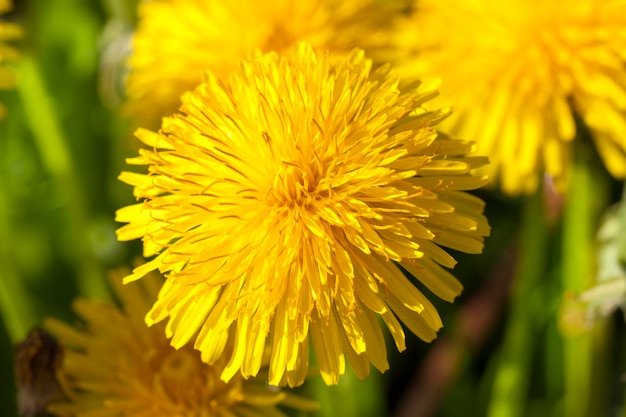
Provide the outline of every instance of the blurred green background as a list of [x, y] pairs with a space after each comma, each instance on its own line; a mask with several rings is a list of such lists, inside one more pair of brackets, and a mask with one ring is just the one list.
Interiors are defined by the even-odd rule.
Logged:
[[[479, 193], [487, 202], [487, 213], [493, 230], [482, 256], [455, 254], [460, 263], [454, 272], [467, 288], [453, 306], [431, 297], [441, 313], [445, 326], [436, 342], [429, 345], [408, 334], [408, 350], [400, 354], [389, 344], [391, 370], [381, 376], [375, 371], [363, 382], [348, 374], [337, 387], [326, 388], [319, 378], [314, 378], [301, 390], [321, 402], [320, 416], [461, 416], [465, 417], [564, 416], [622, 416], [626, 364], [623, 314], [616, 312], [587, 332], [580, 325], [582, 311], [575, 303], [568, 310], [568, 290], [580, 292], [591, 286], [596, 264], [594, 239], [604, 208], [621, 198], [621, 186], [596, 165], [592, 149], [581, 153], [590, 156], [580, 172], [580, 186], [567, 204], [562, 217], [545, 221], [545, 201], [559, 202], [554, 195], [511, 200], [486, 190]], [[8, 108], [8, 117], [0, 123], [0, 365], [0, 415], [17, 416], [12, 365], [13, 346], [47, 315], [75, 322], [70, 303], [77, 296], [110, 299], [105, 278], [108, 269], [129, 264], [140, 252], [140, 242], [118, 243], [115, 238], [114, 210], [133, 201], [131, 189], [116, 179], [125, 166], [123, 159], [136, 153], [130, 126], [119, 115], [125, 62], [135, 21], [136, 1], [54, 0], [17, 1], [15, 10], [4, 18], [22, 24], [27, 36], [19, 43], [22, 59], [14, 65], [20, 84], [15, 91], [0, 91], [0, 99]]]

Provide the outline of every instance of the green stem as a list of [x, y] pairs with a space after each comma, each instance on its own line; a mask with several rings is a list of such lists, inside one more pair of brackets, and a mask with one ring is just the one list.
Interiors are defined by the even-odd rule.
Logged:
[[60, 192], [64, 193], [67, 204], [71, 240], [75, 256], [72, 263], [76, 266], [79, 290], [83, 296], [98, 298], [108, 297], [108, 290], [105, 283], [103, 272], [93, 254], [89, 249], [89, 243], [87, 239], [87, 204], [84, 193], [79, 182], [80, 177], [73, 165], [71, 155], [66, 139], [58, 122], [59, 120], [37, 65], [31, 56], [24, 56], [19, 65], [20, 81], [18, 85], [18, 92], [24, 107], [28, 122], [31, 129], [44, 166], [59, 185]]
[[546, 219], [541, 190], [539, 190], [533, 195], [525, 198], [522, 216], [520, 250], [512, 296], [510, 311], [505, 334], [494, 379], [488, 412], [488, 417], [518, 417], [527, 416], [525, 408], [528, 393], [532, 356], [536, 345], [535, 340], [537, 324], [533, 312], [533, 301], [537, 300], [537, 290], [546, 273], [547, 231]]
[[9, 230], [8, 219], [9, 214], [8, 205], [6, 198], [6, 190], [0, 189], [0, 305], [0, 313], [12, 342], [16, 342], [24, 338], [29, 330], [37, 321], [35, 306], [28, 295], [27, 291], [21, 280], [12, 260], [10, 247], [11, 237], [7, 235]]
[[[562, 269], [561, 284], [564, 292], [579, 294], [591, 285], [595, 267], [595, 249], [594, 244], [601, 210], [606, 206], [607, 184], [604, 180], [605, 174], [596, 169], [597, 163], [592, 159], [594, 152], [585, 141], [576, 138], [574, 161], [571, 171], [563, 215], [562, 257]], [[584, 334], [574, 337], [563, 337], [564, 385], [564, 416], [576, 417], [589, 415], [590, 393], [594, 388], [592, 381], [592, 368], [593, 344], [592, 334]]]
[[0, 251], [0, 262], [2, 265], [2, 278], [0, 281], [0, 309], [1, 315], [7, 329], [8, 334], [12, 342], [16, 342], [23, 339], [26, 335], [31, 327], [37, 322], [37, 317], [34, 306], [30, 299], [26, 290], [19, 279], [18, 274], [10, 258], [8, 249], [4, 243]]

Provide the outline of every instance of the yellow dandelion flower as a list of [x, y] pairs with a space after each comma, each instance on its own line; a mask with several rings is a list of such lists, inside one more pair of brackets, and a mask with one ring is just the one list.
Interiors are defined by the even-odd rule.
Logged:
[[[15, 74], [3, 65], [7, 61], [15, 60], [18, 55], [17, 50], [7, 43], [20, 38], [22, 35], [22, 30], [18, 25], [8, 22], [2, 21], [1, 16], [12, 10], [12, 4], [10, 0], [0, 0], [0, 89], [7, 89], [12, 88], [15, 84]], [[0, 104], [0, 119], [4, 117], [6, 113], [5, 107]]]
[[202, 364], [199, 352], [187, 345], [175, 350], [164, 335], [164, 326], [147, 327], [143, 319], [163, 280], [153, 273], [138, 285], [121, 285], [120, 275], [115, 281], [115, 289], [123, 304], [122, 308], [94, 301], [78, 300], [73, 307], [85, 322], [85, 326], [74, 327], [54, 319], [48, 320], [46, 326], [64, 347], [65, 353], [59, 375], [67, 386], [67, 399], [48, 404], [48, 411], [56, 416], [143, 417], [166, 417], [175, 416], [198, 417], [218, 416], [229, 417], [267, 416], [275, 417], [286, 416], [277, 406], [283, 404], [310, 410], [315, 403], [269, 386], [262, 380], [245, 380], [238, 375], [229, 382], [220, 381], [220, 374], [228, 360], [224, 356], [212, 365]]
[[572, 140], [579, 134], [576, 119], [580, 118], [590, 131], [596, 146], [610, 172], [617, 177], [626, 178], [626, 51], [626, 2], [619, 0], [596, 1], [592, 0], [509, 0], [499, 1], [471, 0], [420, 0], [400, 39], [412, 59], [405, 67], [405, 72], [427, 77], [440, 77], [443, 81], [441, 94], [459, 107], [457, 115], [451, 119], [451, 132], [455, 135], [477, 141], [477, 152], [488, 155], [491, 162], [487, 172], [499, 182], [503, 190], [510, 194], [528, 193], [534, 190], [544, 172], [554, 177], [561, 189], [567, 176], [572, 150]]
[[129, 282], [157, 268], [169, 277], [147, 319], [149, 325], [169, 317], [168, 334], [176, 348], [193, 339], [207, 364], [222, 359], [226, 342], [234, 338], [235, 347], [221, 378], [228, 380], [240, 371], [246, 377], [258, 374], [265, 339], [271, 340], [270, 384], [300, 385], [309, 366], [309, 337], [325, 382], [333, 385], [345, 368], [346, 357], [359, 377], [368, 375], [370, 362], [382, 372], [388, 368], [384, 339], [377, 316], [381, 316], [401, 351], [405, 348], [404, 333], [398, 319], [422, 339], [431, 341], [442, 324], [434, 307], [402, 272], [409, 271], [438, 296], [450, 301], [461, 291], [461, 284], [443, 267], [452, 268], [456, 261], [437, 245], [479, 254], [488, 230], [481, 200], [462, 191], [482, 186], [486, 179], [470, 176], [470, 170], [485, 163], [485, 158], [465, 156], [473, 145], [438, 135], [433, 126], [446, 115], [442, 110], [427, 111], [421, 106], [436, 93], [398, 90], [397, 77], [387, 65], [374, 70], [360, 49], [335, 62], [303, 43], [292, 57], [269, 53], [243, 62], [240, 70], [223, 82], [211, 73], [196, 90], [183, 96], [182, 113], [166, 118], [159, 133], [139, 129], [136, 136], [153, 149], [144, 149], [128, 163], [149, 166], [149, 175], [125, 172], [119, 178], [133, 186], [140, 203], [120, 209], [116, 220], [129, 223], [118, 230], [119, 240], [143, 239], [145, 256], [158, 255], [127, 278]]
[[184, 92], [194, 89], [202, 80], [202, 74], [209, 69], [222, 79], [236, 69], [239, 61], [252, 52], [282, 51], [294, 47], [298, 41], [305, 41], [316, 47], [346, 54], [357, 46], [371, 53], [384, 50], [389, 41], [385, 33], [397, 15], [397, 0], [275, 0], [270, 2], [254, 0], [222, 1], [204, 0], [156, 0], [140, 3], [139, 20], [134, 42], [134, 51], [129, 62], [130, 72], [127, 82], [128, 112], [145, 124], [160, 123], [160, 118], [174, 113], [180, 104], [180, 97]]

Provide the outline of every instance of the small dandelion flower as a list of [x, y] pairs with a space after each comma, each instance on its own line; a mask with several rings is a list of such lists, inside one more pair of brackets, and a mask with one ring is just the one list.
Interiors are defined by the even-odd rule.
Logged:
[[[16, 79], [15, 74], [4, 65], [5, 62], [14, 60], [18, 57], [18, 53], [16, 49], [7, 43], [21, 38], [22, 34], [21, 27], [12, 23], [4, 21], [0, 18], [0, 89], [8, 89], [14, 87]], [[10, 11], [12, 8], [12, 2], [9, 0], [0, 0], [0, 17]], [[5, 107], [0, 104], [0, 119], [4, 117], [6, 113]]]
[[318, 48], [345, 54], [357, 46], [371, 54], [378, 51], [382, 54], [389, 42], [386, 32], [397, 15], [398, 1], [364, 0], [282, 0], [267, 1], [249, 0], [225, 1], [201, 0], [157, 0], [140, 3], [138, 25], [134, 41], [134, 51], [129, 62], [130, 73], [127, 82], [128, 112], [144, 124], [160, 123], [160, 118], [172, 114], [180, 104], [180, 97], [184, 92], [194, 89], [202, 80], [202, 74], [209, 69], [222, 79], [236, 69], [239, 61], [254, 51], [285, 51], [293, 48], [298, 41], [306, 41]]
[[503, 191], [512, 195], [532, 192], [540, 182], [544, 171], [554, 177], [559, 187], [563, 189], [571, 158], [573, 140], [580, 132], [575, 119], [580, 118], [589, 130], [608, 170], [616, 177], [626, 178], [626, 32], [626, 3], [620, 0], [595, 1], [591, 0], [508, 0], [504, 1], [420, 0], [411, 19], [399, 38], [413, 60], [406, 65], [406, 72], [426, 77], [440, 77], [443, 82], [440, 93], [458, 107], [450, 131], [455, 135], [477, 141], [477, 152], [489, 156], [491, 164], [486, 171], [501, 184]]
[[437, 295], [450, 301], [461, 291], [461, 284], [445, 269], [455, 266], [455, 260], [438, 245], [479, 254], [489, 227], [482, 213], [483, 201], [463, 191], [483, 186], [485, 179], [472, 176], [469, 171], [486, 163], [484, 158], [467, 156], [473, 145], [438, 135], [433, 126], [447, 114], [441, 110], [428, 111], [421, 106], [436, 93], [398, 90], [397, 76], [386, 65], [374, 70], [360, 49], [335, 62], [303, 43], [294, 56], [259, 55], [242, 63], [241, 70], [222, 82], [211, 72], [196, 90], [184, 96], [180, 113], [166, 119], [159, 133], [139, 129], [136, 136], [153, 149], [144, 149], [128, 163], [148, 166], [149, 174], [122, 172], [121, 179], [132, 186], [141, 203], [118, 210], [117, 220], [128, 224], [118, 230], [119, 240], [143, 239], [145, 256], [158, 255], [127, 278], [130, 282], [157, 268], [169, 277], [147, 319], [149, 325], [169, 317], [168, 334], [176, 348], [193, 339], [207, 364], [221, 359], [227, 341], [234, 340], [234, 349], [221, 377], [227, 381], [240, 372], [246, 377], [258, 374], [266, 338], [271, 344], [269, 382], [274, 385], [301, 385], [309, 364], [309, 340], [315, 351], [320, 372], [327, 384], [335, 384], [349, 362], [359, 377], [368, 375], [370, 362], [382, 372], [388, 368], [384, 338], [378, 319], [379, 315], [392, 334], [398, 349], [405, 349], [405, 337], [400, 321], [424, 340], [431, 341], [442, 324], [434, 307], [403, 272], [411, 273]]
[[122, 308], [92, 301], [78, 300], [75, 304], [75, 310], [85, 322], [85, 326], [73, 327], [52, 318], [45, 325], [65, 347], [65, 353], [60, 375], [68, 386], [68, 399], [51, 403], [47, 410], [55, 416], [148, 417], [164, 417], [177, 416], [198, 417], [215, 416], [242, 417], [255, 416], [287, 417], [277, 406], [285, 403], [300, 409], [311, 409], [316, 403], [267, 385], [265, 381], [235, 377], [229, 382], [220, 381], [220, 374], [226, 363], [226, 358], [219, 359], [212, 365], [202, 364], [199, 352], [187, 345], [175, 350], [164, 335], [164, 326], [146, 327], [144, 317], [162, 281], [155, 273], [138, 285], [122, 286], [120, 276], [115, 280], [116, 291], [123, 304]]

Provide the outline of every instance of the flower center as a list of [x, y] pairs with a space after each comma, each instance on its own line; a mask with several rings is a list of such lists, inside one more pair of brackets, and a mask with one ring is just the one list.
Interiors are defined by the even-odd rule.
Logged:
[[295, 42], [295, 38], [293, 34], [284, 24], [280, 23], [276, 23], [269, 34], [266, 40], [264, 47], [262, 48], [264, 52], [275, 51], [279, 52], [284, 50], [292, 46]]
[[198, 359], [197, 356], [185, 349], [175, 350], [165, 356], [161, 365], [161, 373], [164, 378], [175, 380], [183, 380], [192, 378], [200, 374], [201, 364]]
[[155, 382], [164, 392], [173, 404], [182, 405], [189, 409], [201, 409], [225, 407], [227, 408], [232, 404], [243, 400], [242, 383], [238, 378], [234, 378], [228, 384], [222, 381], [218, 372], [211, 366], [201, 362], [199, 352], [187, 347], [176, 350], [168, 346], [168, 351], [162, 358]]
[[283, 164], [275, 176], [273, 185], [267, 192], [265, 201], [269, 205], [287, 207], [291, 208], [308, 206], [318, 196], [318, 187], [319, 175], [315, 175], [310, 168], [302, 164], [297, 164], [289, 162], [283, 162]]

